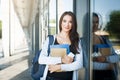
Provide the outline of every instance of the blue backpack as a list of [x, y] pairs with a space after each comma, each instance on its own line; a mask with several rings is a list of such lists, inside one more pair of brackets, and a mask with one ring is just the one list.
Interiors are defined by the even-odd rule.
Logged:
[[[32, 61], [32, 64], [31, 75], [34, 80], [40, 80], [40, 77], [43, 77], [44, 70], [46, 65], [40, 64], [38, 62], [39, 56], [41, 52], [41, 51], [41, 50], [37, 52], [39, 53], [36, 53]], [[49, 39], [48, 50], [48, 56], [50, 52], [50, 44], [51, 46], [54, 40], [53, 35], [48, 35]]]

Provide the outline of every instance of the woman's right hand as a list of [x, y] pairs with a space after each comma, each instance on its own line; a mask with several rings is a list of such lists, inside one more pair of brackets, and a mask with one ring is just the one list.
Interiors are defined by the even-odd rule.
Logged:
[[73, 57], [72, 57], [65, 55], [65, 56], [61, 58], [63, 59], [61, 59], [63, 64], [68, 64], [73, 62]]

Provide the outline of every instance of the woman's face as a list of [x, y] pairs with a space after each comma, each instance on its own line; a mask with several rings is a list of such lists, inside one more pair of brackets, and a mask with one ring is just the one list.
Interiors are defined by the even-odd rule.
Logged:
[[69, 15], [65, 15], [63, 18], [61, 26], [62, 27], [62, 31], [69, 32], [72, 28], [72, 17]]
[[97, 31], [98, 29], [99, 21], [98, 17], [94, 16], [93, 19], [93, 32]]

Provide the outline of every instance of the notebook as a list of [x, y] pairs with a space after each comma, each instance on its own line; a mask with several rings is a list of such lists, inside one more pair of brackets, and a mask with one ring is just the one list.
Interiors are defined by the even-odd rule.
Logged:
[[102, 56], [109, 56], [111, 53], [111, 49], [110, 45], [106, 44], [97, 44], [96, 47], [96, 51], [101, 53]]
[[[69, 46], [69, 44], [59, 44], [57, 45], [50, 45], [50, 51], [52, 49], [56, 50], [58, 49], [65, 50], [66, 48], [66, 52], [68, 55], [70, 51]], [[57, 52], [58, 52], [59, 51], [57, 51]]]
[[66, 48], [52, 48], [51, 47], [50, 56], [55, 57], [65, 57], [63, 56], [67, 55], [67, 51]]

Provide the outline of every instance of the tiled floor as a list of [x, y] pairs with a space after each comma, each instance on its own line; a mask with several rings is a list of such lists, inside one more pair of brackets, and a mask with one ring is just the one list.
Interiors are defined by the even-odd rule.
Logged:
[[14, 56], [9, 58], [6, 58], [9, 60], [4, 59], [0, 59], [1, 63], [0, 64], [1, 71], [0, 69], [0, 80], [32, 80], [31, 76], [30, 76], [31, 62], [31, 58], [32, 60], [31, 55], [30, 57], [28, 52], [23, 52], [25, 53], [22, 53], [19, 55]]
[[[1, 58], [0, 61], [0, 80], [32, 80], [31, 75], [30, 77], [31, 63], [33, 56], [33, 54], [30, 55], [28, 51], [26, 52], [20, 53], [16, 55], [9, 57], [11, 58], [8, 58], [4, 59], [6, 58]], [[83, 68], [80, 72], [80, 75], [83, 77], [80, 77], [80, 80], [84, 80], [83, 76], [84, 76], [83, 72], [84, 70]], [[119, 65], [119, 70], [120, 68], [120, 63]], [[119, 79], [120, 80], [120, 76], [119, 77], [118, 75]]]

